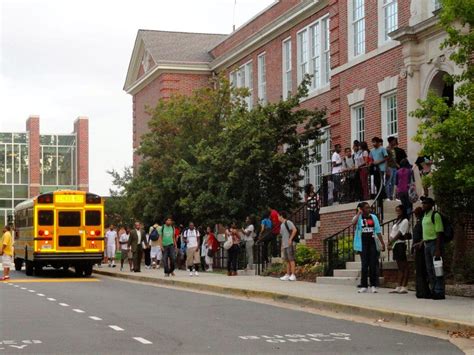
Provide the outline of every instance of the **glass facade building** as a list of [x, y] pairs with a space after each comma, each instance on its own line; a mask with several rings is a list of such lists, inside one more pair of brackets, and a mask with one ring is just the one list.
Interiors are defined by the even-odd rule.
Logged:
[[[56, 135], [39, 135], [39, 117], [34, 116], [33, 119], [37, 119], [37, 125], [27, 123], [27, 132], [18, 133], [0, 132], [0, 229], [7, 223], [11, 223], [15, 206], [21, 202], [38, 194], [63, 189], [87, 189], [88, 185], [87, 176], [86, 181], [78, 175], [79, 164], [88, 163], [87, 144], [81, 146], [84, 151], [78, 152], [78, 138], [87, 139], [87, 124], [75, 124], [75, 129], [72, 134]], [[77, 159], [80, 152], [83, 159]]]

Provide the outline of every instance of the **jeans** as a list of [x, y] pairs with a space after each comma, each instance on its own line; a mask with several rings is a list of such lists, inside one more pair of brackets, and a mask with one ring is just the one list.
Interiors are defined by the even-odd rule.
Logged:
[[240, 247], [236, 244], [234, 244], [228, 251], [228, 261], [227, 266], [228, 272], [237, 272], [237, 268], [238, 258]]
[[245, 241], [245, 246], [247, 258], [247, 268], [251, 270], [253, 269], [254, 265], [254, 256], [253, 254], [254, 240], [252, 239]]
[[410, 215], [412, 211], [413, 205], [410, 200], [408, 192], [402, 192], [398, 193], [398, 197], [399, 197], [404, 208], [408, 216], [409, 215]]
[[368, 287], [368, 276], [370, 279], [370, 285], [374, 287], [378, 287], [378, 260], [379, 256], [373, 236], [365, 236], [363, 233], [362, 238], [362, 246], [361, 259], [362, 263], [361, 278], [361, 285], [364, 289]]
[[306, 231], [307, 233], [311, 233], [311, 228], [316, 226], [317, 220], [318, 222], [318, 211], [316, 210], [307, 210], [308, 216], [308, 221]]
[[174, 245], [163, 246], [163, 257], [164, 273], [168, 275], [169, 274], [173, 273], [175, 268], [175, 250]]
[[394, 189], [396, 182], [396, 178], [397, 170], [398, 169], [394, 168], [387, 167], [386, 184], [386, 193], [387, 197], [391, 200], [393, 200], [394, 193]]
[[425, 256], [425, 249], [423, 245], [419, 250], [415, 250], [416, 279], [416, 298], [431, 298], [431, 294], [428, 279], [426, 267]]
[[[443, 297], [445, 294], [445, 287], [444, 276], [438, 277], [436, 276], [434, 268], [433, 259], [435, 254], [436, 246], [436, 240], [432, 240], [434, 241], [429, 241], [425, 242], [425, 257], [426, 269], [431, 290], [433, 296], [439, 296]], [[443, 258], [443, 251], [441, 247], [441, 255]]]
[[275, 252], [276, 246], [276, 240], [277, 236], [273, 234], [268, 239], [264, 240], [263, 244], [263, 248], [262, 255], [263, 262], [268, 263], [270, 262], [268, 255], [268, 250], [270, 246], [270, 250], [271, 248], [270, 255], [272, 256], [276, 256], [274, 250]]

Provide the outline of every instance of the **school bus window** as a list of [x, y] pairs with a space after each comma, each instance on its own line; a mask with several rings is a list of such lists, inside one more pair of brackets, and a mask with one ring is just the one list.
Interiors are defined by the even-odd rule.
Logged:
[[86, 225], [89, 226], [100, 226], [101, 224], [101, 212], [99, 211], [86, 211], [86, 217], [85, 215], [86, 221]]
[[42, 210], [38, 211], [38, 225], [43, 226], [49, 226], [53, 225], [54, 221], [54, 216], [53, 211], [49, 210]]
[[77, 211], [69, 211], [67, 212], [59, 212], [58, 215], [58, 223], [60, 227], [76, 227], [81, 226], [81, 213]]

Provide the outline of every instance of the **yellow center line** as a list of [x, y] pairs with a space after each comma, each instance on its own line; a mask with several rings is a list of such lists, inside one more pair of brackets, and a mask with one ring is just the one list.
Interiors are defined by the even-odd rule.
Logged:
[[14, 283], [57, 283], [76, 282], [100, 282], [100, 280], [99, 279], [89, 278], [65, 278], [61, 279], [10, 279], [9, 282]]

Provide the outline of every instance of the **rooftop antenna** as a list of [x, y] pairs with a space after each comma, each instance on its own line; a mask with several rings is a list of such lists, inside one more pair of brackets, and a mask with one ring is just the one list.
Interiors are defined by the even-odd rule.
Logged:
[[233, 13], [233, 32], [235, 31], [236, 27], [235, 22], [236, 10], [237, 0], [234, 0]]

